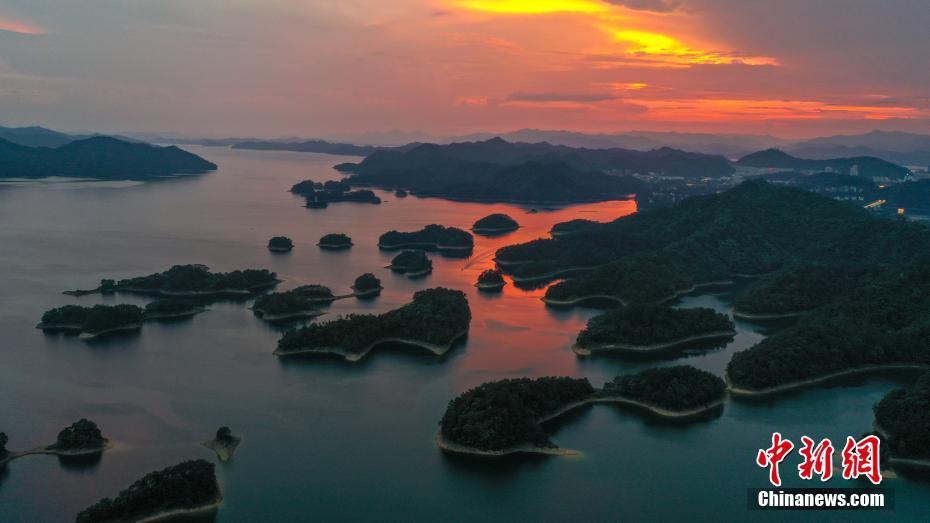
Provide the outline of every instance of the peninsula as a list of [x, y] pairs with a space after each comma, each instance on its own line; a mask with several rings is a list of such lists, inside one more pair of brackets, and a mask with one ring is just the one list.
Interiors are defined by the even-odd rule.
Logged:
[[610, 311], [590, 319], [585, 329], [581, 331], [572, 349], [576, 354], [585, 356], [595, 352], [612, 352], [642, 354], [650, 354], [696, 342], [730, 338], [736, 334], [734, 324], [727, 316], [707, 308], [683, 309], [652, 305], [632, 305]]
[[930, 373], [924, 373], [911, 387], [893, 390], [874, 406], [875, 428], [882, 435], [883, 443], [882, 450], [891, 452], [891, 464], [901, 463], [912, 467], [919, 466], [926, 469], [930, 469], [930, 404]]
[[352, 314], [329, 322], [309, 325], [300, 329], [287, 332], [279, 341], [275, 354], [282, 357], [303, 354], [335, 354], [350, 362], [360, 361], [375, 347], [383, 344], [394, 343], [420, 347], [440, 356], [444, 355], [451, 347], [455, 341], [467, 333], [471, 318], [471, 312], [466, 298], [463, 292], [442, 288], [434, 288], [416, 292], [411, 303], [379, 315]]
[[166, 271], [145, 276], [116, 281], [111, 279], [102, 280], [100, 286], [91, 290], [65, 291], [67, 295], [80, 296], [97, 293], [107, 293], [120, 292], [157, 295], [175, 297], [197, 297], [250, 296], [276, 285], [279, 281], [275, 273], [262, 269], [238, 270], [226, 273], [214, 273], [205, 265], [176, 265]]
[[193, 460], [150, 473], [135, 482], [113, 499], [106, 498], [79, 513], [76, 519], [76, 523], [94, 523], [108, 521], [121, 521], [152, 522], [209, 513], [215, 511], [222, 500], [222, 494], [215, 475], [214, 464], [201, 460]]
[[600, 389], [593, 388], [587, 379], [556, 377], [508, 379], [484, 384], [468, 391], [451, 401], [441, 421], [436, 443], [442, 449], [450, 452], [480, 456], [495, 457], [518, 453], [535, 453], [555, 455], [568, 455], [577, 453], [557, 447], [550, 439], [542, 424], [577, 408], [594, 403], [612, 403], [627, 406], [661, 418], [686, 421], [703, 417], [720, 411], [727, 387], [720, 378], [689, 366], [649, 369], [633, 376], [619, 376]]

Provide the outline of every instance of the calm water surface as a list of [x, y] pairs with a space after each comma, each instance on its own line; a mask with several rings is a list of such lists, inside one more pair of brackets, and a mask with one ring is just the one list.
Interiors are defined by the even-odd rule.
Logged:
[[[725, 347], [684, 352], [654, 363], [609, 357], [578, 359], [568, 348], [595, 309], [548, 310], [539, 299], [544, 291], [522, 291], [509, 284], [501, 295], [481, 295], [471, 286], [498, 247], [546, 235], [551, 224], [573, 218], [609, 220], [635, 211], [633, 202], [614, 202], [532, 213], [520, 206], [472, 204], [382, 194], [384, 205], [334, 204], [325, 210], [310, 210], [286, 190], [298, 180], [337, 178], [330, 166], [346, 158], [309, 154], [198, 148], [194, 151], [221, 165], [217, 173], [153, 183], [0, 183], [0, 333], [0, 430], [8, 433], [12, 450], [54, 442], [56, 432], [81, 416], [93, 419], [118, 446], [93, 464], [61, 464], [56, 457], [30, 457], [13, 462], [0, 473], [0, 521], [66, 521], [101, 497], [112, 496], [147, 472], [191, 458], [214, 459], [200, 444], [224, 424], [245, 438], [232, 463], [217, 465], [225, 496], [217, 521], [396, 520], [641, 520], [646, 521], [783, 519], [746, 510], [746, 487], [765, 487], [766, 473], [754, 465], [754, 455], [776, 429], [797, 441], [802, 434], [841, 440], [870, 429], [872, 405], [897, 382], [879, 378], [812, 390], [762, 403], [729, 402], [721, 418], [685, 427], [654, 423], [614, 406], [595, 406], [553, 424], [553, 441], [582, 453], [572, 458], [519, 458], [487, 463], [443, 455], [431, 442], [447, 402], [458, 393], [486, 381], [510, 377], [556, 375], [586, 376], [597, 386], [614, 376], [652, 366], [688, 363], [721, 375], [731, 355], [763, 338], [765, 329], [739, 322], [737, 337]], [[329, 317], [355, 312], [380, 312], [401, 306], [419, 289], [440, 285], [466, 291], [474, 315], [468, 339], [442, 359], [412, 351], [380, 350], [357, 365], [329, 359], [278, 360], [271, 354], [282, 331], [255, 318], [244, 303], [222, 302], [189, 321], [146, 324], [141, 333], [87, 344], [74, 338], [44, 335], [33, 328], [44, 310], [65, 304], [146, 303], [134, 296], [72, 298], [60, 291], [94, 286], [101, 278], [146, 275], [180, 263], [203, 263], [218, 271], [259, 266], [279, 272], [283, 289], [316, 282], [344, 292], [362, 272], [376, 272], [387, 289], [376, 301], [341, 300], [328, 309]], [[525, 227], [494, 240], [478, 236], [471, 260], [433, 257], [435, 272], [424, 279], [408, 280], [384, 269], [393, 254], [378, 252], [376, 238], [388, 229], [413, 230], [433, 222], [463, 228], [491, 212], [508, 212]], [[897, 509], [890, 513], [794, 513], [796, 520], [925, 519], [930, 487], [898, 478], [887, 482], [897, 493]], [[314, 246], [321, 235], [333, 232], [349, 233], [356, 245], [348, 252], [325, 252]], [[680, 304], [730, 311], [731, 294], [685, 297]], [[289, 235], [297, 245], [290, 255], [273, 255], [264, 248], [268, 237]], [[797, 463], [785, 462], [784, 478]]]

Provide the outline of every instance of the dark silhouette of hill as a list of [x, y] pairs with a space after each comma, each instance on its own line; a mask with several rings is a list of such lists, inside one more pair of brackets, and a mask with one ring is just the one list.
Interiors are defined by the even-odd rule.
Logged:
[[767, 149], [743, 157], [736, 161], [738, 165], [750, 167], [771, 168], [799, 170], [831, 171], [841, 173], [876, 178], [888, 178], [894, 180], [900, 180], [906, 178], [909, 173], [908, 169], [878, 158], [865, 156], [863, 157], [837, 158], [821, 160], [804, 159], [795, 157], [778, 149]]

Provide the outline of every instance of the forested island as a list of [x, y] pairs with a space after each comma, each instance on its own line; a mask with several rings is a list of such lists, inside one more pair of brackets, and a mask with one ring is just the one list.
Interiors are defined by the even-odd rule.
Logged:
[[355, 296], [360, 298], [365, 297], [374, 296], [380, 293], [383, 288], [380, 279], [371, 273], [365, 273], [357, 278], [352, 286]]
[[271, 238], [268, 243], [267, 247], [269, 251], [276, 252], [290, 252], [293, 248], [293, 242], [290, 238], [282, 236], [277, 236]]
[[735, 171], [724, 157], [684, 152], [666, 148], [646, 152], [621, 149], [584, 149], [540, 143], [510, 143], [498, 138], [482, 142], [455, 143], [447, 145], [423, 144], [407, 149], [375, 152], [358, 164], [340, 165], [341, 171], [353, 173], [349, 180], [353, 185], [404, 188], [420, 196], [434, 196], [457, 200], [532, 203], [566, 203], [599, 201], [628, 198], [645, 190], [648, 186], [631, 175], [639, 173], [660, 173], [670, 176], [699, 177], [724, 177]]
[[379, 315], [353, 314], [333, 321], [311, 325], [287, 332], [279, 341], [275, 355], [288, 356], [300, 354], [336, 354], [348, 361], [355, 362], [361, 360], [376, 346], [387, 343], [396, 343], [422, 347], [437, 355], [444, 355], [456, 340], [466, 334], [471, 320], [471, 312], [466, 298], [463, 292], [442, 288], [434, 288], [416, 292], [411, 303]]
[[875, 428], [882, 436], [882, 451], [891, 452], [892, 464], [896, 462], [930, 468], [930, 373], [925, 373], [910, 387], [893, 390], [874, 406]]
[[494, 269], [489, 269], [482, 272], [479, 276], [475, 285], [479, 290], [492, 291], [497, 291], [502, 289], [506, 284], [501, 271]]
[[751, 181], [719, 194], [691, 197], [671, 207], [647, 211], [602, 224], [592, 224], [568, 236], [537, 240], [500, 249], [496, 255], [496, 262], [517, 281], [551, 279], [583, 269], [598, 269], [550, 287], [545, 295], [548, 303], [570, 305], [592, 297], [608, 296], [621, 303], [659, 303], [705, 285], [725, 283], [736, 277], [755, 276], [781, 271], [787, 272], [800, 265], [840, 267], [849, 272], [864, 271], [871, 267], [910, 264], [924, 253], [930, 253], [930, 241], [924, 227], [911, 223], [881, 219], [862, 209], [799, 189], [776, 187], [761, 181]]
[[735, 326], [727, 316], [708, 308], [697, 308], [683, 309], [652, 305], [631, 305], [604, 313], [591, 319], [584, 330], [580, 332], [573, 350], [580, 355], [588, 355], [597, 351], [614, 352], [649, 353], [661, 351], [694, 342], [729, 338], [735, 335]]
[[116, 521], [153, 521], [205, 513], [215, 510], [223, 499], [215, 474], [214, 464], [201, 460], [191, 460], [147, 474], [117, 495], [114, 499], [106, 498], [79, 513], [76, 519], [77, 523], [92, 523]]
[[473, 233], [488, 235], [499, 234], [516, 230], [520, 227], [518, 222], [508, 215], [500, 213], [496, 213], [484, 217], [478, 220], [473, 224], [472, 229]]
[[263, 319], [269, 321], [277, 321], [318, 316], [324, 313], [318, 308], [337, 299], [330, 288], [320, 285], [304, 285], [294, 289], [282, 292], [277, 292], [259, 296], [251, 307], [254, 313]]
[[214, 273], [205, 265], [194, 264], [192, 265], [176, 265], [166, 271], [145, 276], [120, 280], [104, 279], [98, 288], [90, 290], [67, 291], [63, 294], [78, 296], [96, 293], [104, 293], [121, 292], [182, 297], [248, 296], [274, 286], [279, 282], [275, 273], [264, 269], [256, 269], [238, 270], [226, 273]]
[[216, 165], [198, 156], [173, 146], [159, 147], [143, 143], [125, 141], [110, 137], [99, 136], [73, 141], [55, 148], [43, 147], [25, 147], [0, 138], [0, 178], [40, 178], [52, 176], [114, 180], [142, 180], [179, 174], [198, 174], [217, 169]]
[[110, 442], [102, 434], [99, 428], [93, 421], [83, 418], [82, 419], [61, 430], [53, 444], [37, 447], [30, 450], [15, 452], [5, 449], [8, 441], [6, 433], [0, 433], [0, 469], [8, 462], [18, 458], [33, 455], [55, 455], [63, 458], [67, 458], [101, 453], [110, 446]]
[[423, 251], [415, 250], [405, 250], [393, 258], [391, 264], [387, 267], [395, 272], [397, 272], [409, 277], [415, 277], [425, 275], [431, 273], [433, 268], [432, 262]]
[[214, 451], [220, 461], [227, 461], [231, 459], [243, 438], [233, 435], [229, 427], [223, 426], [218, 429], [215, 436], [212, 440], [207, 441], [201, 444], [209, 449]]
[[410, 248], [423, 248], [444, 251], [471, 251], [474, 246], [474, 240], [471, 234], [461, 229], [434, 224], [430, 224], [418, 231], [410, 232], [400, 232], [393, 230], [381, 235], [378, 242], [379, 248], [390, 250]]
[[441, 420], [437, 443], [443, 449], [451, 452], [483, 456], [499, 456], [522, 452], [560, 455], [573, 453], [556, 447], [541, 424], [584, 405], [601, 402], [626, 405], [667, 419], [691, 419], [719, 410], [727, 388], [720, 378], [688, 366], [658, 369], [651, 369], [632, 376], [619, 376], [600, 389], [594, 388], [587, 379], [556, 377], [508, 379], [483, 384], [462, 394], [450, 402]]
[[144, 315], [144, 319], [148, 320], [180, 318], [192, 316], [203, 312], [207, 309], [192, 300], [171, 298], [162, 298], [149, 303], [145, 306]]
[[44, 313], [37, 328], [47, 332], [64, 332], [77, 333], [81, 339], [88, 340], [119, 331], [139, 330], [145, 318], [145, 311], [139, 306], [122, 304], [113, 306], [103, 305], [97, 305], [90, 307], [69, 305], [50, 310]]
[[379, 204], [383, 201], [371, 190], [351, 190], [351, 186], [343, 181], [328, 181], [324, 183], [315, 182], [311, 180], [305, 180], [292, 186], [290, 192], [305, 197], [307, 207], [314, 208], [325, 208], [328, 203], [339, 202], [349, 202]]
[[335, 250], [352, 248], [353, 244], [352, 239], [347, 235], [340, 233], [331, 233], [323, 236], [319, 241], [318, 246], [321, 248]]

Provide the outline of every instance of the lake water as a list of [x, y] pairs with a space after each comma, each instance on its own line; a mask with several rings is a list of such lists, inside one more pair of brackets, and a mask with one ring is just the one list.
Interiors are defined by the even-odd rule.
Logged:
[[[551, 224], [573, 218], [609, 220], [635, 211], [633, 202], [613, 202], [531, 213], [527, 207], [460, 203], [383, 194], [383, 205], [337, 203], [324, 210], [310, 210], [286, 190], [300, 179], [327, 180], [338, 176], [330, 167], [346, 158], [311, 154], [190, 148], [221, 166], [217, 173], [150, 183], [0, 183], [0, 398], [0, 430], [9, 434], [11, 450], [52, 443], [58, 430], [83, 416], [95, 420], [117, 447], [92, 464], [64, 465], [51, 455], [17, 459], [0, 472], [0, 521], [66, 521], [103, 496], [113, 496], [145, 473], [191, 458], [215, 459], [200, 443], [225, 424], [245, 438], [233, 460], [217, 467], [225, 498], [216, 521], [518, 521], [572, 521], [780, 520], [789, 514], [748, 512], [745, 489], [767, 485], [767, 472], [753, 464], [756, 450], [767, 445], [775, 429], [797, 442], [802, 434], [842, 441], [871, 429], [873, 404], [899, 382], [875, 377], [843, 386], [819, 388], [764, 402], [728, 402], [720, 418], [685, 427], [656, 423], [616, 406], [599, 405], [569, 416], [551, 426], [555, 443], [581, 452], [579, 457], [528, 457], [486, 462], [443, 455], [432, 441], [448, 400], [481, 382], [511, 377], [555, 375], [586, 376], [597, 386], [616, 375], [654, 366], [687, 363], [721, 375], [730, 356], [763, 338], [764, 329], [740, 322], [737, 337], [724, 348], [681, 354], [654, 363], [609, 357], [577, 358], [569, 347], [595, 309], [547, 309], [540, 300], [543, 290], [523, 291], [509, 284], [500, 295], [479, 294], [471, 285], [499, 246], [546, 235]], [[182, 263], [202, 263], [221, 271], [250, 267], [274, 269], [284, 281], [279, 290], [316, 282], [344, 292], [358, 275], [374, 271], [386, 289], [376, 301], [338, 300], [321, 319], [347, 313], [385, 311], [405, 304], [416, 290], [439, 285], [466, 291], [473, 315], [469, 337], [443, 358], [413, 351], [380, 350], [358, 365], [331, 359], [280, 360], [271, 354], [282, 331], [255, 318], [244, 303], [221, 302], [189, 321], [146, 324], [141, 333], [87, 344], [73, 337], [47, 336], [33, 328], [44, 310], [65, 304], [146, 303], [129, 295], [73, 297], [62, 295], [63, 290], [92, 287], [102, 278], [144, 275]], [[393, 255], [376, 249], [377, 236], [390, 229], [413, 230], [433, 222], [463, 228], [490, 212], [508, 212], [525, 227], [495, 240], [477, 236], [474, 256], [469, 261], [432, 255], [435, 271], [425, 279], [409, 280], [383, 269]], [[895, 512], [791, 513], [796, 520], [925, 520], [929, 485], [897, 478], [883, 484], [897, 491]], [[356, 247], [344, 252], [320, 251], [314, 243], [331, 231], [350, 234]], [[730, 294], [685, 297], [679, 304], [730, 310]], [[291, 254], [271, 255], [264, 246], [273, 235], [291, 236], [297, 245]], [[796, 479], [797, 454], [782, 465], [787, 486], [816, 486]], [[830, 486], [852, 486], [840, 479]]]

